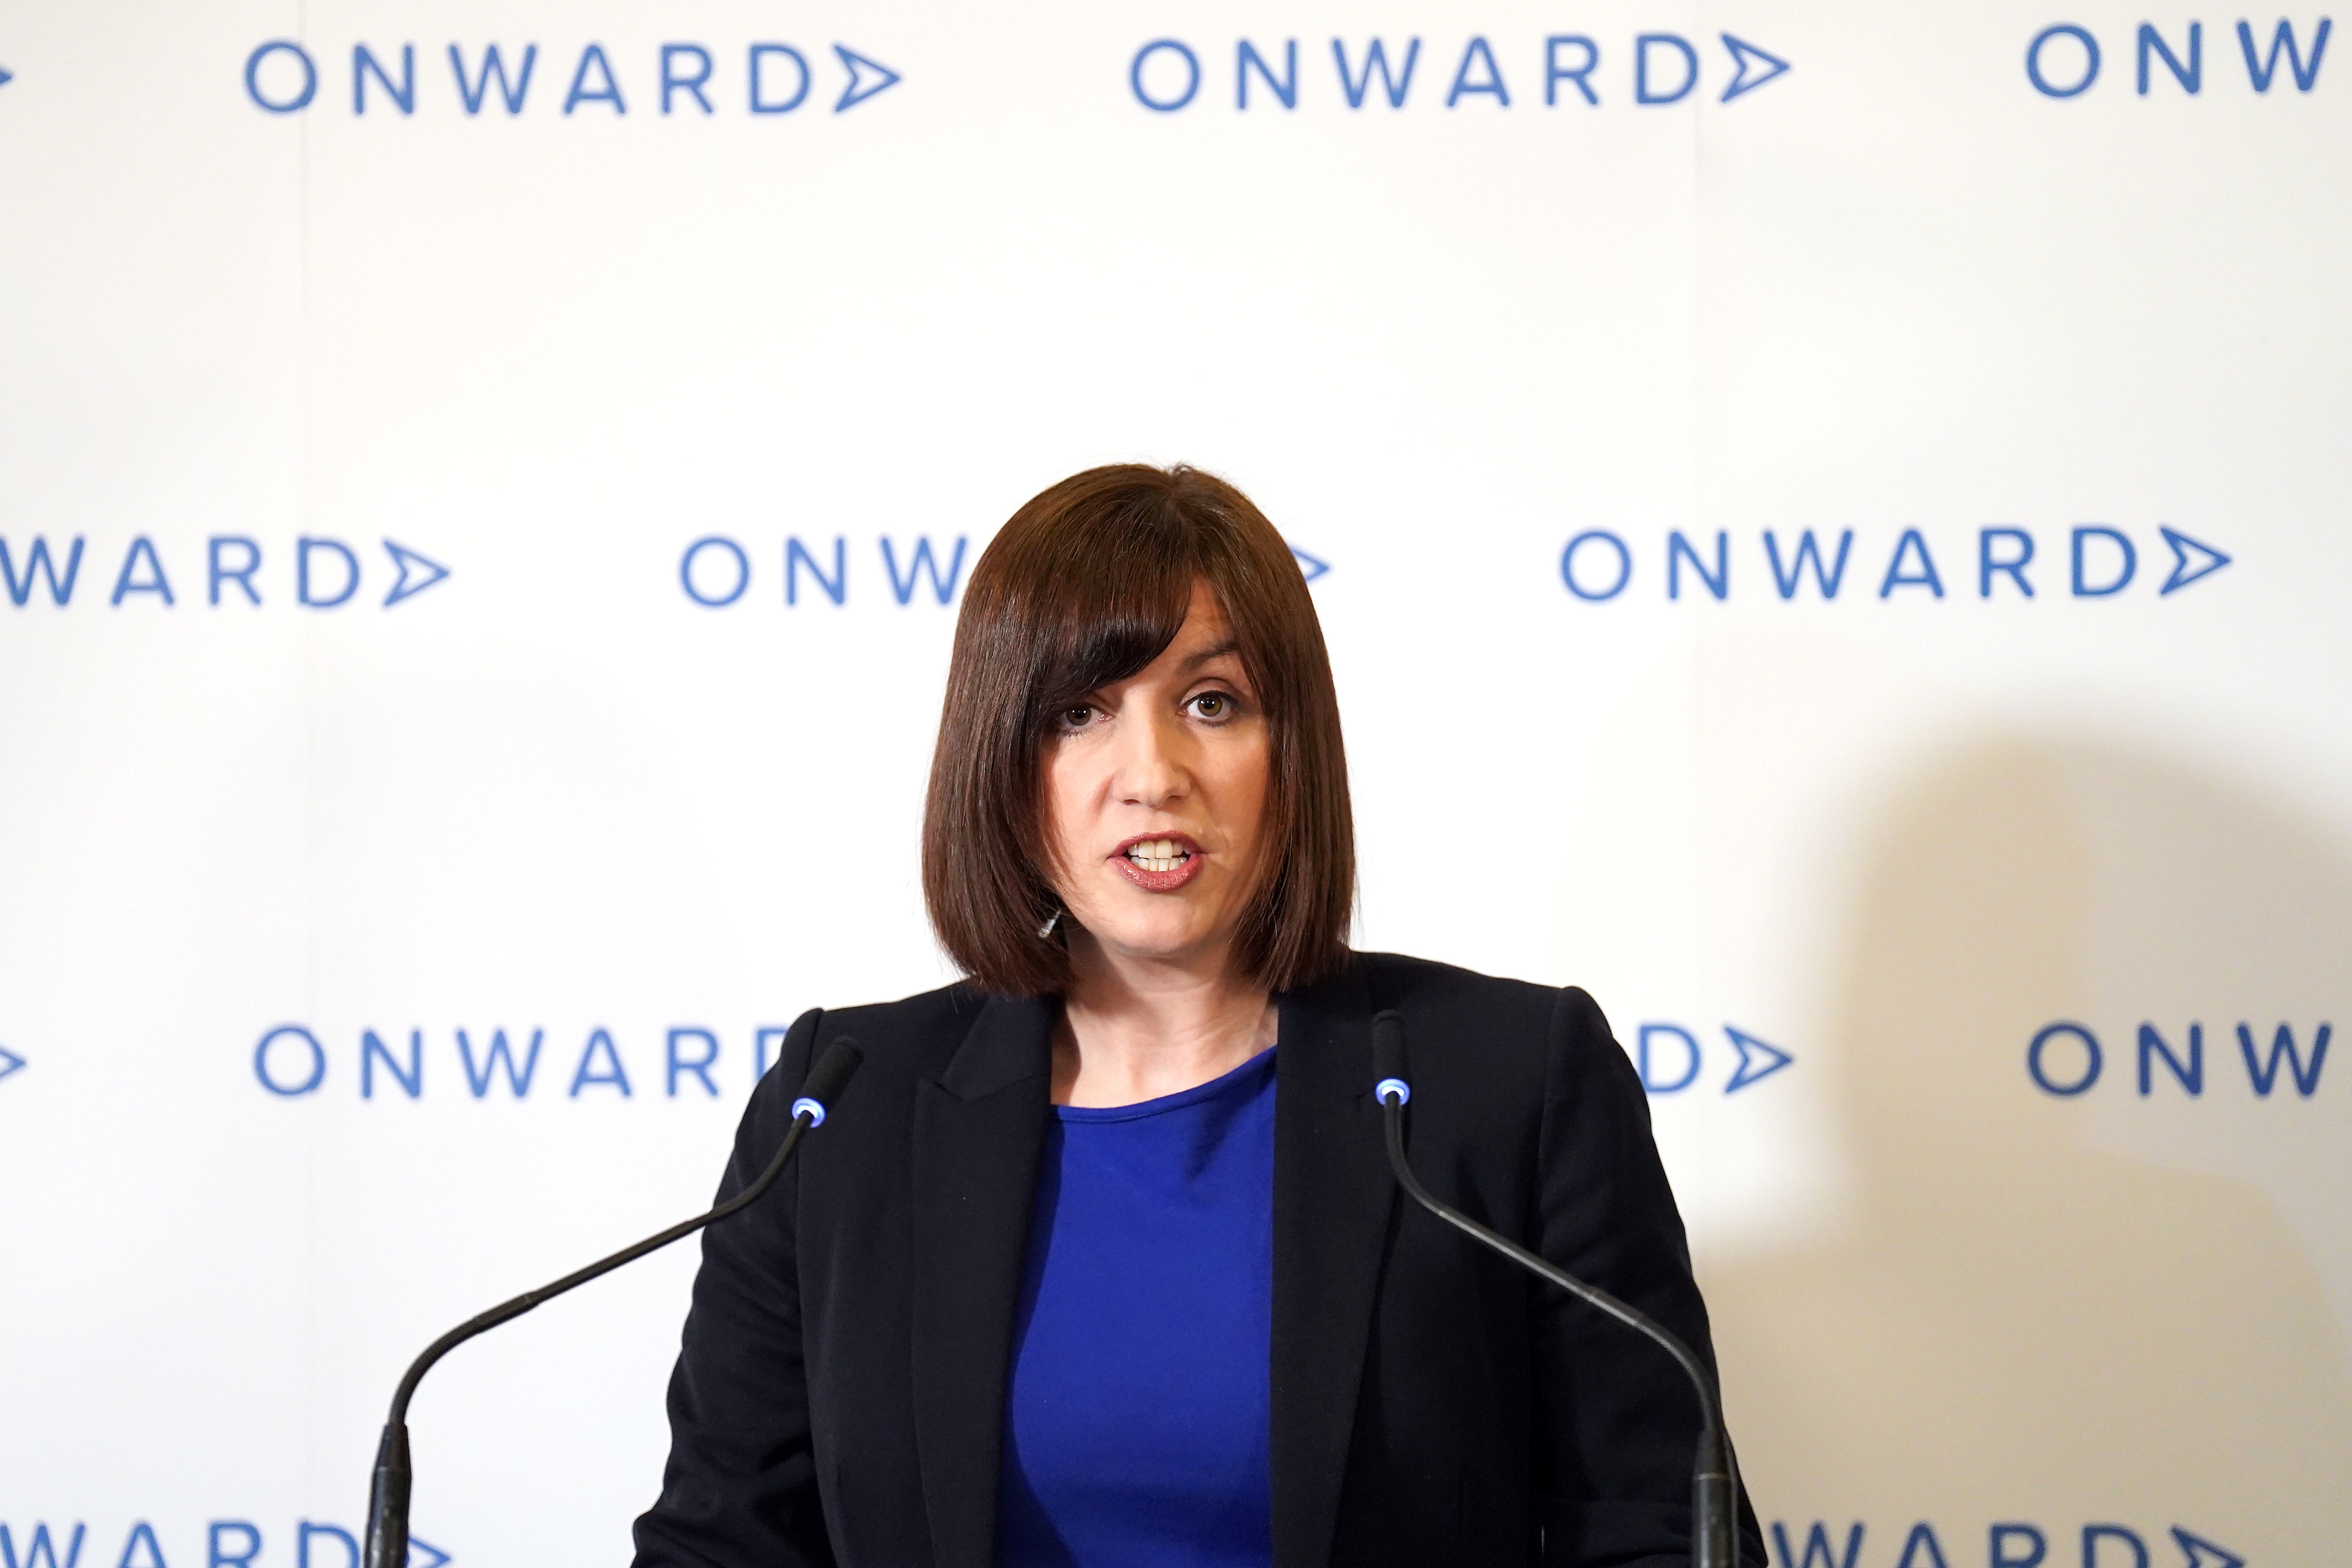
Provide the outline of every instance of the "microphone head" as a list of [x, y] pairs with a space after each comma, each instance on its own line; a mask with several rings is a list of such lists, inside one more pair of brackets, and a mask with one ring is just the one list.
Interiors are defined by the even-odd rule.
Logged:
[[1371, 1025], [1376, 1098], [1401, 1105], [1410, 1099], [1402, 1014], [1393, 1009], [1385, 1009], [1375, 1015]]
[[838, 1097], [862, 1063], [863, 1054], [854, 1040], [845, 1037], [834, 1041], [809, 1073], [791, 1110], [794, 1117], [808, 1116], [811, 1127], [821, 1125], [830, 1106]]

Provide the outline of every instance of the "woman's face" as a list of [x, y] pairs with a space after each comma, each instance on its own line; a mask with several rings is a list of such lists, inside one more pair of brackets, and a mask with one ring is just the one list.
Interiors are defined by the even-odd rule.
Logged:
[[1256, 875], [1270, 766], [1267, 722], [1233, 642], [1231, 626], [1207, 584], [1196, 581], [1187, 618], [1172, 642], [1145, 670], [1074, 702], [1058, 714], [1045, 744], [1043, 799], [1047, 841], [1056, 858], [1055, 887], [1075, 925], [1073, 944], [1093, 940], [1113, 955], [1179, 963], [1217, 956], [1229, 942]]

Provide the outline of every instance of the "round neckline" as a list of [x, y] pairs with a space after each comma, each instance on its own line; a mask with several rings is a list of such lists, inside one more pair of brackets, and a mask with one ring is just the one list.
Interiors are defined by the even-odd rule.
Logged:
[[1121, 1106], [1094, 1107], [1053, 1106], [1056, 1117], [1065, 1121], [1097, 1123], [1139, 1120], [1179, 1110], [1223, 1095], [1260, 1070], [1270, 1072], [1274, 1065], [1276, 1047], [1269, 1046], [1220, 1077], [1177, 1093]]

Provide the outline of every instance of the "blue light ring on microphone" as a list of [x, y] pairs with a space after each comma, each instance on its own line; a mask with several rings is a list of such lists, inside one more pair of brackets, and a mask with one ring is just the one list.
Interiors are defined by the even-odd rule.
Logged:
[[1405, 1080], [1396, 1078], [1389, 1078], [1380, 1080], [1375, 1087], [1375, 1098], [1384, 1103], [1390, 1103], [1392, 1090], [1394, 1097], [1393, 1103], [1401, 1107], [1409, 1102], [1412, 1093], [1410, 1086]]
[[823, 1103], [813, 1098], [803, 1097], [793, 1101], [791, 1109], [793, 1119], [797, 1120], [804, 1114], [809, 1118], [809, 1125], [813, 1128], [821, 1126], [826, 1116], [826, 1110]]

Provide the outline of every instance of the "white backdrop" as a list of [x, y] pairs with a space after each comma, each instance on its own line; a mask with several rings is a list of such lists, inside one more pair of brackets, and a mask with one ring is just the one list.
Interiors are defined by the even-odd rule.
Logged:
[[[2272, 16], [2121, 6], [1582, 4], [803, 5], [0, 5], [0, 1540], [11, 1568], [343, 1568], [382, 1409], [402, 1364], [443, 1327], [701, 1204], [772, 1029], [801, 1012], [941, 984], [916, 887], [919, 805], [961, 569], [1014, 505], [1065, 472], [1108, 459], [1192, 460], [1244, 485], [1304, 553], [1338, 668], [1363, 836], [1361, 942], [1594, 991], [1644, 1070], [1711, 1303], [1747, 1475], [1792, 1568], [2322, 1564], [2352, 1530], [2352, 1044], [2315, 1057], [2352, 983], [2352, 535], [2344, 516], [2352, 391], [2352, 64], [2323, 16]], [[564, 1301], [445, 1363], [416, 1405], [418, 1564], [620, 1562], [665, 1451], [660, 1400], [695, 1258], [683, 1248]]]

